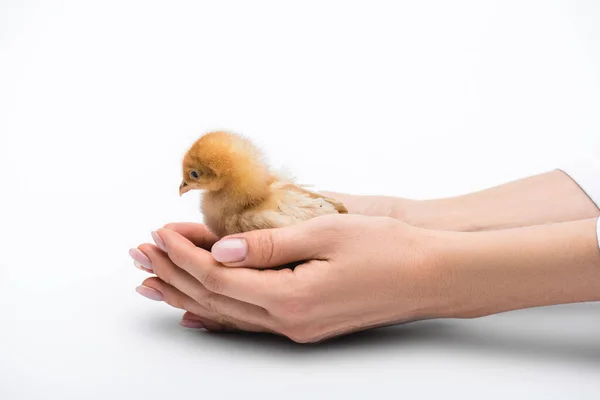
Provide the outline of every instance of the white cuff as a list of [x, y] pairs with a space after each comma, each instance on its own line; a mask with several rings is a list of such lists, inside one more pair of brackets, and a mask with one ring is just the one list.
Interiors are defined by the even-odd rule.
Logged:
[[600, 216], [597, 220], [597, 229], [596, 227], [597, 235], [598, 245], [600, 249]]
[[570, 176], [581, 188], [595, 204], [600, 210], [600, 164], [596, 163], [589, 163], [585, 164], [579, 164], [571, 165], [560, 169]]
[[[573, 165], [560, 169], [570, 176], [581, 188], [595, 204], [600, 210], [600, 164], [594, 163], [589, 163], [585, 164]], [[600, 249], [600, 218], [598, 218], [596, 226], [598, 245]]]

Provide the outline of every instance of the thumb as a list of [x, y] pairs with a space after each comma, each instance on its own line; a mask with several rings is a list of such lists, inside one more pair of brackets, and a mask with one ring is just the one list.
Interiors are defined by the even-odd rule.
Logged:
[[214, 259], [219, 262], [228, 266], [238, 267], [267, 268], [276, 267], [291, 263], [319, 258], [324, 248], [326, 241], [313, 229], [315, 225], [304, 222], [290, 227], [257, 230], [226, 236], [214, 244], [211, 250]]

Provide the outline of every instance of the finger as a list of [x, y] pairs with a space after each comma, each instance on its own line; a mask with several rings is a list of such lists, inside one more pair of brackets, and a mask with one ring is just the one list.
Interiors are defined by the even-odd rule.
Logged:
[[234, 317], [217, 313], [208, 309], [192, 298], [171, 285], [156, 277], [146, 278], [142, 285], [151, 288], [161, 293], [165, 302], [173, 307], [189, 311], [193, 315], [197, 316], [196, 320], [200, 320], [208, 330], [221, 331], [242, 330], [260, 332], [269, 331], [265, 327], [242, 320], [240, 320]]
[[[213, 320], [208, 319], [202, 316], [194, 314], [188, 311], [186, 311], [181, 320], [179, 324], [183, 327], [191, 329], [205, 329], [212, 332], [218, 332], [229, 331], [229, 329]], [[239, 330], [237, 327], [233, 329]]]
[[[251, 269], [240, 268], [236, 269], [224, 267], [214, 259], [210, 253], [193, 245], [190, 241], [174, 231], [163, 228], [154, 233], [161, 242], [161, 246], [166, 250], [171, 261], [198, 280], [202, 286], [211, 292], [219, 294], [248, 303], [263, 307], [272, 304], [273, 299], [281, 297], [280, 290], [287, 287], [290, 279], [289, 274], [277, 274], [284, 271], [258, 271]], [[267, 274], [262, 272], [272, 272]]]
[[186, 320], [185, 324], [181, 320], [180, 325], [188, 328], [203, 329], [216, 332], [230, 331], [235, 327], [243, 327], [246, 325], [238, 321], [228, 321], [225, 317], [214, 314], [206, 310], [193, 300], [173, 287], [163, 282], [158, 278], [150, 278], [143, 282], [143, 285], [161, 293], [163, 301], [176, 308], [185, 309], [192, 309], [196, 314], [188, 313], [196, 317], [192, 320]]
[[[256, 327], [237, 321], [230, 322], [222, 321], [219, 323], [201, 317], [189, 312], [186, 312], [180, 321], [180, 325], [186, 328], [197, 329], [205, 329], [210, 332], [229, 333], [246, 331], [251, 332], [262, 332], [264, 331], [262, 327]], [[198, 328], [199, 324], [203, 328]]]
[[192, 329], [204, 329], [211, 332], [221, 332], [229, 330], [222, 325], [212, 320], [198, 316], [189, 312], [186, 312], [186, 316], [188, 314], [193, 317], [182, 318], [179, 323], [179, 325], [185, 328]]
[[[183, 298], [177, 301], [173, 301], [172, 296], [169, 295], [169, 290], [162, 288], [162, 285], [167, 285], [158, 278], [153, 277], [144, 281], [141, 285], [136, 288], [136, 292], [145, 297], [155, 301], [164, 301], [168, 304], [176, 308], [184, 309], [183, 307], [191, 308], [199, 314], [193, 324], [187, 324], [186, 327], [199, 329], [203, 328], [210, 330], [220, 331], [225, 329], [223, 325], [215, 321], [216, 318], [207, 311], [201, 308], [198, 304], [194, 304], [193, 299], [187, 299]], [[161, 283], [153, 283], [156, 279]], [[178, 289], [171, 288], [176, 291]], [[187, 296], [179, 292], [183, 296]]]
[[315, 259], [325, 259], [328, 255], [327, 248], [334, 236], [335, 227], [332, 223], [332, 219], [328, 216], [317, 218], [284, 228], [256, 230], [228, 236], [220, 240], [212, 247], [211, 252], [216, 260], [228, 266], [258, 268], [270, 268]]
[[179, 222], [181, 223], [170, 223], [164, 226], [164, 228], [170, 229], [185, 237], [197, 246], [208, 250], [218, 241], [218, 237], [211, 232], [206, 225], [198, 223]]
[[[153, 246], [147, 246], [143, 245], [139, 248], [150, 258], [154, 272], [162, 281], [174, 287], [194, 300], [209, 311], [215, 314], [223, 315], [258, 325], [266, 325], [270, 318], [268, 312], [262, 307], [229, 297], [207, 290], [198, 279], [191, 275], [185, 270], [175, 265], [167, 256], [164, 252]], [[189, 245], [197, 251], [209, 254], [205, 251], [196, 247], [188, 241]], [[218, 268], [226, 270], [223, 266]]]

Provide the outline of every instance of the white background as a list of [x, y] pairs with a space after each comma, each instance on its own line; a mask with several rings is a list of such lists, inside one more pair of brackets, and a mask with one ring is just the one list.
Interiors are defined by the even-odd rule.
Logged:
[[2, 1], [0, 12], [0, 399], [55, 399], [302, 398], [348, 398], [597, 399], [600, 388], [600, 305], [586, 304], [521, 311], [469, 321], [431, 321], [369, 332], [316, 346], [304, 346], [265, 336], [213, 335], [178, 327], [181, 312], [138, 296], [133, 289], [146, 277], [128, 260], [127, 249], [149, 239], [149, 232], [173, 220], [199, 220], [196, 194], [178, 198], [181, 156], [194, 139], [210, 129], [226, 129], [247, 135], [263, 148], [275, 167], [285, 166], [302, 181], [321, 189], [422, 198], [443, 197], [472, 191], [600, 155], [600, 3], [593, 1], [304, 1], [300, 2], [266, 1]]

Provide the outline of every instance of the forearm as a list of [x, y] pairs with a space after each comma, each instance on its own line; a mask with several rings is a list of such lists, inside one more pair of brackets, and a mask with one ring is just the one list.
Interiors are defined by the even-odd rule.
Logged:
[[600, 216], [600, 211], [581, 188], [566, 174], [558, 169], [554, 171], [508, 183], [482, 191], [456, 197], [432, 200], [416, 201], [399, 199], [395, 216], [412, 225], [431, 229], [461, 231], [479, 231], [519, 227], [578, 220]]
[[489, 232], [467, 233], [443, 233], [436, 254], [435, 285], [438, 289], [439, 306], [437, 316], [462, 318], [477, 317], [511, 310], [541, 306], [591, 301], [600, 301], [600, 256], [596, 228], [596, 218], [586, 220]]

